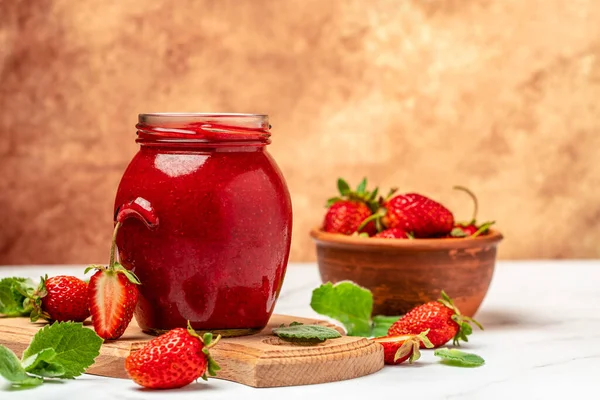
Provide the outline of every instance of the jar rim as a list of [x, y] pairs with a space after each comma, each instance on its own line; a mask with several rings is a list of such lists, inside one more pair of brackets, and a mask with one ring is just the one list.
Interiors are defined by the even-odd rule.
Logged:
[[270, 128], [268, 115], [264, 114], [229, 113], [194, 113], [172, 112], [160, 112], [158, 113], [143, 113], [138, 115], [138, 123], [136, 127], [138, 131], [138, 143], [143, 143], [160, 141], [213, 142], [236, 141], [265, 141], [269, 144]]

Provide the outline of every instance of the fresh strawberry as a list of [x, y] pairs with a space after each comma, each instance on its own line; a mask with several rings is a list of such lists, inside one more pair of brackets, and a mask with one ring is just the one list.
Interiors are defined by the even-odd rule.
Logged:
[[219, 342], [220, 335], [212, 342], [212, 334], [206, 333], [201, 339], [188, 323], [188, 329], [176, 328], [152, 340], [140, 349], [129, 354], [125, 361], [125, 367], [130, 377], [138, 384], [146, 388], [159, 389], [168, 389], [182, 387], [191, 383], [200, 377], [207, 379], [206, 372], [213, 377], [220, 368], [210, 355], [208, 350]]
[[398, 228], [391, 228], [382, 231], [378, 233], [373, 236], [375, 238], [379, 238], [400, 239], [409, 239], [414, 237], [409, 233], [402, 229]]
[[478, 209], [478, 202], [477, 198], [473, 192], [467, 188], [460, 186], [455, 186], [454, 189], [466, 192], [471, 198], [474, 205], [473, 216], [470, 222], [462, 222], [456, 223], [454, 227], [448, 236], [451, 237], [476, 237], [487, 233], [490, 227], [496, 222], [490, 221], [480, 224], [478, 224], [476, 220]]
[[460, 312], [443, 290], [441, 293], [442, 298], [437, 301], [432, 301], [414, 308], [407, 313], [392, 325], [388, 331], [388, 336], [415, 335], [429, 329], [427, 336], [435, 348], [445, 344], [452, 338], [454, 345], [459, 345], [459, 340], [468, 341], [467, 336], [472, 333], [471, 321], [483, 330], [483, 327], [476, 321], [471, 318], [461, 315]]
[[97, 270], [90, 280], [88, 291], [88, 298], [94, 329], [101, 338], [109, 340], [120, 338], [131, 321], [138, 299], [139, 293], [137, 287], [140, 282], [133, 272], [127, 270], [122, 265], [115, 261], [115, 238], [121, 223], [117, 223], [114, 231], [109, 266], [91, 265], [86, 269], [86, 273], [93, 269]]
[[454, 225], [454, 218], [452, 213], [445, 207], [439, 203], [429, 198], [419, 194], [412, 193], [395, 196], [385, 202], [384, 207], [385, 211], [382, 217], [383, 224], [388, 228], [399, 228], [413, 233], [415, 237], [421, 238], [447, 234], [451, 231]]
[[434, 346], [427, 337], [429, 330], [427, 330], [417, 335], [385, 336], [372, 339], [374, 341], [381, 344], [384, 349], [384, 363], [390, 365], [400, 364], [407, 360], [412, 364], [412, 363], [420, 358], [420, 353], [419, 349], [422, 344], [427, 348], [431, 348]]
[[[323, 230], [326, 232], [350, 235], [358, 231], [358, 228], [365, 219], [369, 217], [372, 213], [368, 206], [360, 201], [346, 200], [341, 200], [333, 204], [329, 209], [324, 219], [323, 226]], [[372, 222], [359, 230], [372, 236], [376, 231], [375, 224]]]
[[28, 296], [33, 305], [33, 309], [30, 317], [33, 322], [37, 321], [40, 317], [49, 320], [62, 322], [67, 321], [82, 322], [90, 315], [87, 296], [88, 284], [82, 280], [72, 276], [66, 276], [62, 275], [49, 278], [46, 276], [41, 278], [41, 282], [38, 288], [32, 295]]
[[371, 192], [366, 190], [367, 180], [363, 179], [355, 191], [352, 191], [346, 181], [340, 178], [338, 181], [338, 189], [341, 195], [330, 199], [327, 202], [328, 211], [325, 216], [322, 228], [325, 232], [338, 233], [349, 235], [356, 233], [366, 233], [370, 236], [377, 232], [376, 226], [373, 221], [358, 229], [363, 221], [372, 215], [374, 210], [378, 209], [378, 204], [376, 200], [378, 188]]

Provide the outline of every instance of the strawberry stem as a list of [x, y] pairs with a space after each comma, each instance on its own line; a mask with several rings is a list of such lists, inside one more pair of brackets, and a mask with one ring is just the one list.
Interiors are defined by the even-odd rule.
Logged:
[[473, 192], [469, 189], [465, 187], [456, 185], [458, 186], [453, 186], [453, 189], [462, 191], [466, 193], [472, 198], [474, 206], [472, 219], [471, 220], [470, 224], [474, 224], [476, 223], [476, 219], [478, 212], [478, 202], [477, 198]]
[[110, 253], [109, 264], [108, 268], [109, 270], [113, 270], [114, 269], [115, 259], [116, 239], [119, 228], [121, 223], [117, 222], [114, 229], [113, 233], [111, 246]]

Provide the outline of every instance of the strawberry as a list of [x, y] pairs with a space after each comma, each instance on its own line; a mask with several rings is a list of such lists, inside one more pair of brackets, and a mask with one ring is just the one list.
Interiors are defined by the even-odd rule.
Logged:
[[376, 200], [378, 188], [371, 192], [366, 190], [367, 180], [363, 179], [355, 191], [352, 191], [346, 181], [340, 178], [338, 181], [338, 189], [341, 195], [330, 199], [327, 203], [328, 210], [324, 219], [322, 228], [325, 232], [336, 233], [351, 235], [357, 232], [362, 233], [366, 233], [370, 236], [377, 232], [375, 223], [371, 222], [359, 227], [363, 221], [372, 215], [374, 210], [378, 209], [378, 204]]
[[[334, 203], [329, 209], [324, 219], [323, 228], [324, 232], [339, 233], [346, 235], [350, 235], [357, 231], [360, 224], [373, 213], [363, 202], [348, 200], [341, 200]], [[360, 232], [364, 232], [370, 235], [374, 234], [376, 230], [373, 222], [360, 229]]]
[[391, 228], [382, 231], [378, 233], [373, 236], [375, 238], [379, 238], [400, 239], [406, 239], [413, 238], [413, 236], [409, 233], [399, 228]]
[[454, 219], [453, 215], [449, 210], [439, 203], [429, 198], [419, 194], [412, 193], [395, 196], [385, 202], [384, 207], [386, 211], [382, 218], [382, 222], [388, 228], [399, 228], [412, 233], [417, 237], [428, 237], [447, 234], [451, 231], [454, 225]]
[[455, 186], [454, 189], [466, 192], [471, 198], [474, 205], [473, 216], [471, 220], [472, 221], [456, 223], [447, 237], [476, 237], [487, 233], [489, 229], [495, 222], [493, 221], [489, 221], [478, 225], [476, 220], [478, 209], [478, 200], [474, 193], [467, 188], [460, 186]]
[[62, 275], [49, 278], [46, 276], [41, 278], [41, 283], [35, 292], [31, 295], [27, 296], [33, 304], [33, 309], [30, 317], [32, 322], [37, 321], [40, 317], [52, 321], [67, 321], [82, 322], [90, 315], [87, 296], [88, 284], [82, 280], [72, 276], [66, 276]]
[[138, 299], [139, 293], [137, 287], [141, 283], [133, 272], [126, 269], [115, 260], [115, 239], [121, 223], [117, 222], [113, 236], [109, 265], [105, 266], [91, 265], [84, 271], [87, 272], [93, 269], [97, 270], [90, 280], [88, 291], [88, 298], [94, 329], [101, 338], [109, 340], [120, 338], [131, 321]]
[[188, 329], [176, 328], [152, 340], [140, 349], [129, 354], [125, 361], [125, 367], [130, 377], [138, 384], [146, 388], [159, 389], [168, 389], [182, 387], [191, 383], [200, 377], [207, 379], [206, 372], [213, 377], [220, 368], [210, 355], [208, 350], [218, 343], [220, 335], [212, 342], [212, 334], [206, 333], [201, 339], [188, 323]]
[[420, 353], [419, 349], [422, 343], [426, 348], [430, 348], [434, 347], [427, 337], [429, 330], [427, 330], [416, 335], [387, 336], [370, 339], [382, 345], [384, 349], [384, 363], [390, 365], [394, 365], [402, 363], [408, 359], [411, 364], [420, 358]]
[[428, 329], [427, 337], [436, 348], [443, 345], [453, 338], [453, 345], [459, 345], [460, 340], [468, 341], [467, 336], [472, 333], [471, 321], [483, 330], [483, 327], [476, 321], [471, 318], [461, 315], [460, 312], [443, 290], [441, 293], [442, 298], [437, 301], [432, 301], [414, 308], [407, 313], [392, 325], [388, 331], [388, 336], [411, 335], [415, 335]]

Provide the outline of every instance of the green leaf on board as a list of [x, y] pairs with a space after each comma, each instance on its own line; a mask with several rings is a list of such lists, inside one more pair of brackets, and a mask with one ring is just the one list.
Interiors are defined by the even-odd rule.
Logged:
[[340, 321], [344, 326], [349, 336], [362, 336], [367, 337], [371, 336], [371, 316], [373, 305], [373, 297], [371, 292], [367, 289], [363, 288], [352, 282], [348, 281], [343, 281], [334, 285], [329, 281], [313, 291], [310, 305], [313, 310], [318, 313]]
[[336, 330], [328, 327], [317, 325], [305, 325], [297, 323], [293, 323], [286, 327], [281, 327], [273, 329], [273, 333], [282, 339], [297, 342], [302, 342], [319, 343], [329, 339], [333, 339], [341, 337], [341, 334]]

